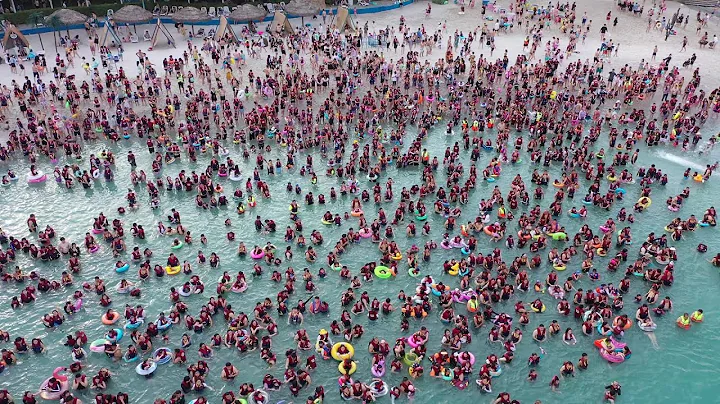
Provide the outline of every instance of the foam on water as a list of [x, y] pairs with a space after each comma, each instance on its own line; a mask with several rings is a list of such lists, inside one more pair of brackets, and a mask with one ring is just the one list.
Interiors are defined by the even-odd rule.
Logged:
[[658, 157], [667, 161], [673, 162], [679, 165], [686, 167], [692, 168], [696, 170], [704, 171], [707, 167], [705, 166], [676, 155], [663, 151], [659, 151], [657, 154]]

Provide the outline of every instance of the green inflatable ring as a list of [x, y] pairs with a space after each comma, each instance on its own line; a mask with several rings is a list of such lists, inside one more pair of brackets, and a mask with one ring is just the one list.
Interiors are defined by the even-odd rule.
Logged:
[[[408, 366], [411, 366], [419, 362], [418, 358], [416, 354], [412, 352], [407, 352], [403, 358], [403, 363]], [[409, 359], [409, 357], [415, 359]]]
[[382, 279], [386, 279], [391, 277], [392, 276], [392, 272], [388, 267], [384, 266], [378, 266], [374, 269], [374, 273], [378, 278]]
[[415, 273], [413, 272], [413, 268], [409, 268], [408, 271], [408, 273], [411, 277], [416, 278], [421, 275], [419, 274], [421, 273]]

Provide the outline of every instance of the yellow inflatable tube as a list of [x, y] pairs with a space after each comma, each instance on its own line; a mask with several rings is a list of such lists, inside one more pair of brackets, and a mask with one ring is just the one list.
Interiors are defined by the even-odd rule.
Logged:
[[[346, 342], [339, 342], [334, 344], [331, 350], [331, 355], [334, 359], [338, 361], [342, 361], [347, 359], [351, 359], [354, 355], [354, 349], [352, 345]], [[338, 353], [338, 349], [344, 345], [348, 349], [348, 353], [341, 355]]]

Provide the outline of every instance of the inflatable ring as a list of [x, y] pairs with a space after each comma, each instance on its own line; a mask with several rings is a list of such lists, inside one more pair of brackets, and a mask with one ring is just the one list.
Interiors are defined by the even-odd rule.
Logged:
[[563, 271], [567, 268], [566, 265], [553, 265], [553, 268], [558, 271]]
[[[378, 379], [374, 379], [372, 383], [371, 384], [370, 388], [373, 393], [375, 397], [380, 397], [388, 394], [389, 389], [387, 383], [383, 381]], [[382, 389], [378, 390], [375, 386], [375, 382], [378, 382], [376, 381], [381, 381], [382, 383]], [[320, 404], [322, 403], [318, 403], [316, 404]]]
[[[630, 321], [629, 320], [623, 328], [623, 330], [627, 330], [631, 328], [632, 326], [632, 322]], [[613, 321], [614, 324], [619, 317], [620, 319], [620, 316], [616, 316]]]
[[116, 267], [115, 270], [118, 273], [123, 273], [127, 271], [130, 267], [129, 263], [125, 263], [124, 265], [120, 267]]
[[[114, 340], [116, 342], [120, 341], [123, 337], [124, 336], [124, 332], [122, 329], [118, 328], [117, 328], [112, 329], [116, 332], [117, 336]], [[104, 338], [112, 342], [112, 339], [108, 337], [107, 333]]]
[[496, 179], [492, 177], [488, 177], [487, 179], [486, 177], [486, 181], [490, 183], [495, 182], [496, 180]]
[[410, 366], [415, 365], [413, 364], [419, 363], [419, 359], [417, 355], [415, 353], [411, 352], [407, 352], [404, 356], [402, 360], [405, 365]]
[[[248, 403], [253, 404], [267, 404], [269, 398], [268, 393], [263, 390], [259, 389], [254, 392], [253, 392], [248, 399]], [[262, 398], [262, 401], [257, 401], [253, 398], [255, 394], [259, 394]]]
[[391, 256], [390, 258], [397, 261], [402, 260], [403, 256], [400, 252], [397, 252], [397, 253]]
[[359, 209], [357, 210], [355, 210], [351, 211], [350, 215], [354, 217], [359, 217], [363, 215], [364, 214], [363, 210]]
[[554, 240], [558, 241], [562, 241], [567, 240], [568, 235], [566, 233], [562, 232], [555, 232], [553, 233], [548, 233], [548, 237], [549, 236]]
[[[172, 355], [172, 352], [170, 348], [164, 347], [160, 347], [162, 348], [157, 348], [153, 353], [152, 357], [156, 364], [164, 364], [168, 363], [171, 359]], [[159, 360], [155, 360], [155, 359], [158, 355], [160, 351], [165, 351], [167, 354], [163, 359]]]
[[384, 266], [378, 266], [374, 269], [374, 273], [378, 278], [382, 279], [386, 279], [391, 277], [392, 276], [392, 272], [388, 267]]
[[687, 324], [683, 323], [679, 318], [676, 322], [676, 324], [679, 328], [686, 329], [684, 330], [690, 329], [691, 326], [688, 322]]
[[425, 221], [427, 218], [427, 212], [426, 214], [421, 216], [418, 214], [416, 214], [416, 219], [420, 221]]
[[60, 390], [51, 390], [47, 389], [50, 378], [48, 378], [41, 384], [39, 393], [40, 397], [46, 400], [53, 400], [55, 401], [60, 400], [64, 393], [70, 388], [70, 384], [67, 380], [59, 381], [60, 385]]
[[637, 321], [637, 324], [639, 328], [643, 331], [647, 332], [651, 332], [653, 331], [657, 328], [657, 324], [654, 323], [650, 326], [644, 326], [641, 321]]
[[596, 251], [597, 255], [601, 257], [605, 257], [607, 255], [607, 251], [606, 251], [601, 247], [600, 247], [596, 249]]
[[536, 313], [540, 313], [545, 312], [546, 308], [545, 304], [543, 302], [542, 308], [538, 310], [533, 306], [531, 306], [531, 310]]
[[418, 268], [412, 268], [412, 267], [408, 269], [408, 273], [411, 277], [415, 278], [419, 276], [420, 274], [419, 270], [416, 269]]
[[177, 245], [175, 245], [171, 246], [171, 249], [176, 250], [182, 248], [184, 244], [181, 240]]
[[643, 204], [640, 202], [644, 199], [643, 198], [642, 196], [637, 202], [639, 206], [643, 207], [643, 209], [646, 209], [650, 207], [652, 202], [652, 200], [648, 197], [643, 197], [648, 201], [644, 204]]
[[101, 322], [106, 325], [112, 325], [118, 322], [120, 318], [120, 314], [117, 311], [113, 310], [111, 312], [112, 318], [108, 318], [106, 313], [103, 314], [101, 318]]
[[262, 252], [255, 254], [257, 253], [252, 252], [250, 253], [250, 257], [253, 259], [257, 260], [262, 259], [265, 255], [265, 251], [260, 251]]
[[131, 363], [136, 361], [140, 359], [140, 355], [137, 355], [132, 358], [128, 358], [127, 355], [129, 351], [125, 351], [127, 352], [123, 355], [123, 361], [126, 363]]
[[354, 374], [357, 369], [357, 365], [355, 361], [352, 361], [350, 370], [348, 371], [347, 372], [343, 365], [345, 363], [341, 361], [338, 365], [338, 369], [341, 374], [346, 375], [350, 375]]
[[[335, 360], [342, 361], [347, 359], [351, 359], [354, 355], [354, 349], [352, 345], [346, 342], [339, 342], [334, 344], [331, 350], [331, 355]], [[344, 346], [347, 348], [348, 352], [342, 355], [338, 353], [339, 346]]]
[[138, 364], [135, 369], [137, 374], [143, 376], [147, 376], [153, 373], [157, 368], [157, 364], [153, 361], [152, 361], [149, 368], [145, 369], [141, 368], [143, 363]]
[[[446, 381], [449, 381], [454, 379], [454, 370], [451, 368], [446, 368], [442, 367], [441, 369], [442, 379]], [[449, 370], [449, 374], [447, 374], [446, 375], [445, 370]]]
[[92, 352], [99, 353], [103, 353], [104, 351], [104, 345], [110, 342], [106, 339], [102, 338], [103, 339], [98, 339], [90, 343], [90, 351]]
[[123, 328], [131, 330], [139, 328], [144, 322], [144, 320], [143, 319], [139, 319], [135, 322], [128, 322]]
[[417, 378], [417, 371], [415, 371], [415, 368], [411, 366], [411, 367], [408, 368], [408, 375], [413, 378]]
[[321, 219], [321, 223], [325, 225], [332, 225], [335, 224], [331, 221], [327, 221], [323, 219]]
[[46, 181], [47, 177], [45, 174], [39, 171], [38, 174], [34, 175], [29, 175], [27, 181], [29, 183], [41, 183], [45, 181]]
[[181, 272], [182, 267], [179, 265], [173, 267], [169, 266], [167, 266], [166, 265], [165, 270], [168, 275], [175, 275]]

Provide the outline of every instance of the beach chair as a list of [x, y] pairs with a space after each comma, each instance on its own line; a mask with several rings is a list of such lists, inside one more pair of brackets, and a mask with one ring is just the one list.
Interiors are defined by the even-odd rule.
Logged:
[[279, 4], [280, 8], [284, 10], [285, 5], [286, 6], [285, 2], [280, 2]]
[[209, 7], [208, 11], [208, 15], [211, 17], [215, 18], [217, 15], [216, 8], [214, 7]]
[[227, 16], [231, 13], [229, 6], [225, 5], [222, 10], [222, 15]]
[[174, 5], [170, 7], [170, 13], [173, 14], [177, 12], [178, 10], [177, 6]]
[[108, 18], [112, 18], [113, 14], [114, 14], [114, 10], [112, 9], [108, 9], [106, 13], [106, 14]]
[[267, 12], [271, 13], [271, 14], [275, 12], [275, 7], [273, 3], [265, 3], [265, 8], [269, 11]]
[[163, 5], [161, 8], [160, 13], [161, 16], [165, 16], [168, 15], [168, 10], [169, 10], [167, 5]]
[[209, 13], [208, 12], [207, 7], [203, 6], [204, 7], [201, 7], [200, 11], [205, 14]]

